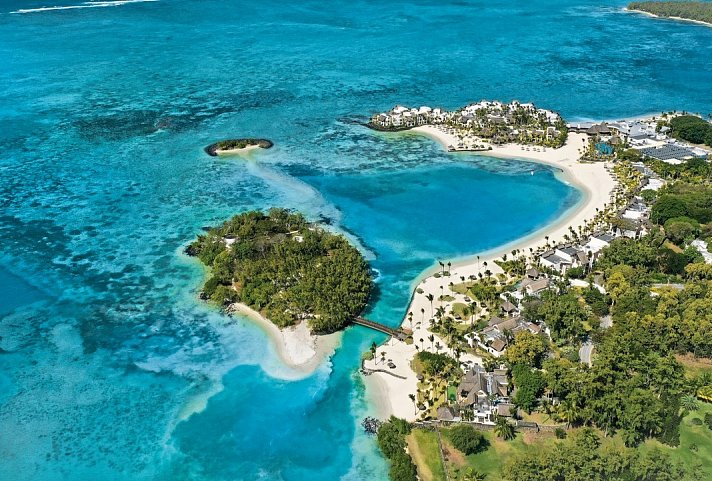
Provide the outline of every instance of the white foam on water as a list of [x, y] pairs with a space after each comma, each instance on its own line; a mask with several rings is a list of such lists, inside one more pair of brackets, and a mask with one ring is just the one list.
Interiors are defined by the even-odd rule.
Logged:
[[43, 12], [61, 10], [69, 10], [90, 8], [113, 7], [136, 3], [157, 2], [160, 0], [116, 0], [112, 1], [84, 2], [78, 5], [58, 6], [51, 6], [28, 9], [20, 9], [9, 13], [14, 14], [22, 14]]

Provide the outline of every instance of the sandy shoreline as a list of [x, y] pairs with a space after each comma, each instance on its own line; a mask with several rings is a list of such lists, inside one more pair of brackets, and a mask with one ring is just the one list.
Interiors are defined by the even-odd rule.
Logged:
[[[375, 360], [366, 362], [366, 367], [373, 369], [383, 369], [380, 353], [385, 352], [385, 356], [397, 366], [387, 371], [407, 379], [376, 372], [364, 378], [375, 412], [384, 417], [392, 414], [412, 421], [416, 417], [413, 404], [408, 395], [417, 392], [417, 380], [409, 365], [416, 353], [415, 344], [419, 344], [423, 350], [437, 352], [433, 345], [439, 344], [446, 346], [446, 342], [428, 329], [432, 306], [425, 296], [430, 293], [437, 299], [450, 279], [459, 280], [460, 276], [468, 277], [489, 270], [495, 274], [502, 271], [493, 261], [516, 248], [527, 252], [545, 245], [547, 235], [550, 243], [563, 241], [564, 235], [570, 234], [569, 225], [575, 229], [593, 219], [598, 209], [602, 210], [610, 201], [617, 182], [604, 163], [578, 164], [578, 150], [586, 136], [582, 134], [570, 134], [567, 142], [562, 148], [533, 151], [522, 151], [519, 145], [511, 144], [480, 152], [469, 152], [469, 154], [537, 162], [560, 169], [559, 179], [582, 190], [583, 196], [581, 201], [561, 215], [556, 221], [524, 237], [488, 251], [454, 260], [449, 278], [445, 279], [431, 276], [438, 270], [435, 264], [412, 284], [412, 290], [419, 288], [423, 290], [422, 294], [414, 293], [407, 311], [413, 313], [413, 326], [405, 316], [401, 326], [413, 329], [414, 344], [409, 345], [390, 339], [387, 344], [380, 346]], [[447, 148], [448, 145], [457, 145], [457, 138], [431, 126], [420, 126], [410, 131], [431, 137]], [[466, 353], [460, 360], [481, 363], [482, 359]], [[455, 297], [457, 302], [464, 302], [459, 295], [447, 292]], [[434, 335], [435, 343], [428, 342], [429, 335]], [[443, 303], [444, 307], [448, 308], [450, 303]]]
[[325, 360], [333, 354], [341, 342], [342, 332], [319, 336], [311, 334], [305, 321], [296, 326], [284, 329], [280, 329], [274, 324], [259, 313], [248, 306], [239, 303], [232, 306], [232, 312], [245, 316], [256, 324], [268, 335], [279, 358], [285, 365], [295, 371], [295, 378], [306, 377], [313, 373]]
[[249, 145], [243, 148], [236, 149], [216, 150], [215, 152], [217, 156], [222, 156], [237, 155], [250, 152], [251, 151], [262, 148], [258, 145]]
[[654, 18], [659, 19], [666, 19], [696, 24], [709, 27], [712, 27], [712, 23], [707, 22], [698, 20], [685, 18], [674, 16], [662, 16], [658, 15], [645, 11], [641, 10], [624, 8], [623, 10], [627, 12], [637, 13]]

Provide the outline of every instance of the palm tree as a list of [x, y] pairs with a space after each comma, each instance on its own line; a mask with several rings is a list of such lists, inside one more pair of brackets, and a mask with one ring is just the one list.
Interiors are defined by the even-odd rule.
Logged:
[[424, 317], [425, 309], [423, 308], [421, 308], [421, 321], [424, 321]]
[[689, 411], [696, 411], [699, 406], [698, 402], [695, 396], [690, 395], [686, 395], [681, 397], [680, 401], [680, 405], [684, 410]]
[[431, 318], [433, 315], [433, 305], [434, 297], [432, 293], [429, 293], [426, 295], [426, 299], [430, 302], [431, 308]]
[[381, 362], [384, 363], [385, 363], [386, 353], [387, 352], [383, 351], [381, 353]]
[[444, 274], [444, 263], [442, 261], [438, 261], [439, 264], [441, 268], [441, 274]]
[[431, 343], [431, 349], [433, 349], [434, 345], [433, 347], [434, 339], [434, 335], [432, 334], [431, 333], [428, 337], [428, 339]]
[[495, 424], [494, 431], [497, 436], [505, 440], [510, 440], [514, 438], [516, 434], [514, 426], [508, 421], [506, 417], [502, 416], [497, 416], [495, 420]]
[[559, 413], [562, 417], [567, 423], [567, 427], [571, 427], [578, 419], [578, 412], [577, 407], [572, 401], [568, 400], [564, 400], [560, 405]]
[[421, 350], [424, 350], [424, 345], [423, 347], [424, 340], [425, 339], [421, 338], [419, 340], [421, 343]]
[[451, 264], [452, 266], [451, 262], [449, 262], [447, 263], [448, 269], [448, 273], [450, 273], [451, 269]]
[[375, 342], [372, 342], [371, 346], [370, 347], [370, 351], [372, 355], [373, 358], [375, 358], [377, 349], [377, 346]]
[[410, 398], [414, 405], [414, 414], [417, 414], [417, 409], [416, 398], [415, 394], [411, 394], [413, 393], [409, 394], [409, 398]]
[[484, 481], [486, 480], [486, 476], [485, 474], [475, 470], [472, 468], [468, 468], [462, 479], [464, 481]]
[[470, 305], [469, 307], [470, 309], [471, 321], [471, 325], [475, 324], [474, 323], [474, 317], [477, 313], [479, 309], [477, 303], [473, 301]]

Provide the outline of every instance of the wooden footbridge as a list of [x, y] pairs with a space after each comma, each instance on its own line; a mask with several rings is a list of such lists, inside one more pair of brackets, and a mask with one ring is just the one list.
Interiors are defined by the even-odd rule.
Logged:
[[368, 319], [362, 317], [358, 317], [353, 320], [353, 324], [359, 325], [365, 327], [387, 334], [399, 340], [404, 341], [408, 334], [401, 329], [394, 329], [384, 325]]

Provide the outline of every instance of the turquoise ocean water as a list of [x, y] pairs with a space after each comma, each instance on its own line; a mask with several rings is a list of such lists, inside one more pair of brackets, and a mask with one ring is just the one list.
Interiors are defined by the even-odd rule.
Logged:
[[[230, 319], [195, 300], [203, 270], [180, 251], [202, 228], [245, 209], [285, 205], [327, 222], [359, 243], [381, 276], [368, 316], [395, 326], [403, 315], [415, 279], [437, 259], [450, 259], [499, 246], [549, 223], [579, 200], [580, 193], [558, 181], [550, 169], [528, 163], [446, 153], [430, 140], [410, 135], [382, 135], [359, 126], [368, 114], [401, 103], [455, 107], [480, 98], [518, 99], [561, 111], [568, 118], [612, 118], [673, 109], [712, 112], [712, 29], [623, 13], [619, 1], [440, 2], [430, 1], [277, 2], [170, 0], [118, 4], [4, 0], [0, 10], [0, 480], [385, 480], [388, 467], [357, 424], [371, 410], [356, 372], [359, 355], [376, 336], [362, 329], [349, 329], [337, 354], [308, 378], [294, 381], [258, 328], [241, 319]], [[246, 161], [207, 158], [201, 148], [217, 138], [254, 135], [272, 139], [277, 146]], [[77, 8], [39, 9], [48, 5]]]

